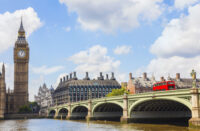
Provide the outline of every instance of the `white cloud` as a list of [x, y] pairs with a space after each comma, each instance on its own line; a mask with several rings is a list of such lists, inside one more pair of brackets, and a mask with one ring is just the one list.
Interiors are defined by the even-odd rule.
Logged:
[[118, 46], [114, 49], [114, 53], [118, 55], [124, 54], [128, 54], [131, 50], [131, 46], [121, 45], [123, 46]]
[[70, 57], [69, 60], [73, 61], [74, 63], [78, 65], [75, 70], [77, 71], [84, 72], [88, 71], [91, 72], [107, 72], [112, 71], [118, 68], [120, 64], [120, 61], [114, 59], [107, 55], [107, 48], [104, 47], [99, 45], [96, 45], [85, 51], [81, 51], [78, 53]]
[[38, 92], [39, 86], [43, 84], [45, 80], [44, 81], [44, 76], [40, 75], [38, 78], [34, 79], [32, 79], [29, 83], [29, 101], [34, 101], [34, 95], [38, 94]]
[[33, 73], [38, 74], [48, 75], [59, 71], [63, 69], [65, 67], [61, 66], [48, 67], [44, 65], [40, 67], [33, 67], [31, 68], [33, 72]]
[[106, 32], [112, 32], [116, 30], [120, 30], [127, 31], [134, 28], [140, 26], [139, 22], [140, 20], [149, 21], [147, 22], [152, 21], [156, 19], [160, 16], [162, 12], [162, 8], [161, 6], [162, 0], [59, 0], [60, 2], [61, 3], [66, 5], [70, 13], [71, 12], [76, 12], [78, 16], [77, 20], [80, 24], [83, 29], [88, 30], [95, 31], [100, 30]]
[[40, 27], [42, 26], [42, 24], [39, 18], [33, 8], [29, 7], [30, 8], [20, 10], [16, 10], [16, 11], [12, 13], [8, 12], [6, 12], [2, 14], [0, 14], [0, 49], [0, 53], [6, 50], [10, 47], [13, 47], [15, 42], [17, 38], [17, 35], [20, 24], [21, 18], [22, 15], [23, 17], [23, 21], [25, 30], [27, 33], [27, 37], [36, 30]]
[[198, 56], [191, 58], [187, 58], [176, 56], [172, 56], [174, 57], [166, 58], [161, 58], [153, 59], [147, 67], [146, 69], [148, 73], [149, 72], [154, 73], [157, 78], [161, 78], [159, 77], [163, 76], [167, 77], [168, 75], [169, 74], [174, 77], [176, 73], [181, 73], [181, 76], [189, 78], [192, 76], [190, 76], [190, 72], [194, 69], [198, 72], [200, 72], [200, 60], [199, 62], [200, 56]]
[[167, 77], [169, 73], [174, 78], [176, 73], [181, 73], [181, 76], [191, 78], [190, 73], [192, 69], [194, 69], [198, 72], [200, 72], [200, 53], [199, 55], [200, 49], [200, 30], [199, 32], [200, 24], [199, 26], [200, 20], [199, 14], [200, 10], [200, 4], [196, 5], [188, 8], [188, 10], [189, 14], [187, 16], [183, 15], [180, 16], [180, 18], [174, 19], [169, 22], [162, 33], [162, 34], [155, 42], [151, 47], [151, 52], [157, 56], [158, 57], [154, 59], [145, 67], [144, 71], [145, 70], [148, 72], [154, 73], [157, 78], [159, 78], [163, 76]]
[[77, 65], [75, 69], [77, 72], [83, 76], [85, 75], [85, 72], [89, 72], [91, 78], [97, 78], [98, 75], [99, 77], [99, 72], [103, 72], [105, 76], [105, 74], [109, 74], [109, 76], [111, 76], [110, 74], [111, 72], [115, 72], [115, 75], [118, 81], [124, 81], [126, 77], [127, 76], [123, 73], [122, 73], [119, 71], [120, 61], [113, 58], [107, 55], [107, 48], [99, 45], [94, 45], [96, 46], [93, 46], [87, 50], [83, 51], [78, 52], [80, 53], [75, 54], [68, 59], [73, 62]]
[[174, 3], [175, 8], [180, 9], [184, 9], [184, 8], [194, 4], [200, 1], [198, 0], [175, 0]]
[[179, 18], [175, 19], [172, 19], [167, 25], [163, 31], [161, 36], [157, 39], [151, 47], [150, 51], [154, 54], [159, 57], [166, 57], [177, 56], [190, 57], [194, 56], [199, 55], [200, 49], [200, 24], [200, 19], [199, 15], [200, 9], [200, 4], [199, 4], [192, 7], [189, 7], [188, 11], [189, 13], [187, 16], [183, 15]]
[[69, 27], [65, 27], [64, 29], [66, 32], [70, 32], [71, 31], [71, 27], [67, 26]]
[[67, 73], [63, 73], [61, 74], [57, 77], [56, 82], [56, 83], [52, 86], [56, 89], [60, 82], [60, 79], [64, 77], [66, 77]]

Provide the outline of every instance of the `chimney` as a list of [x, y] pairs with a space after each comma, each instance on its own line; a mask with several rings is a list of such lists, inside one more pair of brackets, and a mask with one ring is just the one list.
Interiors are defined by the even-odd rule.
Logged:
[[176, 80], [180, 80], [180, 73], [176, 73]]
[[70, 81], [72, 78], [72, 73], [70, 73]]
[[60, 83], [62, 83], [62, 78], [60, 78]]
[[86, 78], [90, 77], [89, 76], [88, 72], [86, 72]]
[[103, 76], [101, 71], [100, 73], [100, 77], [102, 77]]
[[74, 72], [74, 76], [73, 79], [76, 80], [77, 80], [76, 73], [77, 72]]
[[68, 74], [66, 77], [67, 82], [69, 79]]
[[132, 73], [129, 73], [129, 78], [131, 81], [132, 77]]
[[147, 78], [147, 73], [145, 71], [143, 74], [143, 79], [146, 80]]
[[65, 77], [63, 77], [63, 81], [65, 82]]
[[86, 72], [86, 76], [85, 76], [84, 80], [90, 80], [88, 72]]
[[114, 73], [112, 72], [111, 80], [115, 80]]
[[106, 74], [106, 80], [110, 79], [109, 78], [108, 74]]
[[164, 77], [162, 76], [160, 79], [161, 83], [163, 81], [165, 81]]
[[98, 80], [104, 80], [102, 73], [101, 71], [100, 73], [100, 77], [98, 77]]

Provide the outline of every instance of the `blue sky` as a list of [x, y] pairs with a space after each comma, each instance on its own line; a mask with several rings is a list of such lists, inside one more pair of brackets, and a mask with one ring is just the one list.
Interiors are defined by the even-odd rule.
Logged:
[[200, 48], [200, 32], [197, 30], [200, 26], [197, 24], [200, 20], [197, 13], [200, 9], [199, 0], [131, 0], [114, 0], [110, 1], [104, 0], [14, 0], [0, 0], [0, 46], [3, 47], [0, 51], [0, 63], [5, 62], [7, 71], [7, 86], [13, 88], [13, 47], [17, 37], [17, 32], [20, 22], [20, 17], [23, 16], [24, 27], [27, 32], [27, 39], [30, 47], [29, 88], [30, 100], [33, 100], [33, 96], [37, 93], [38, 87], [45, 82], [48, 86], [53, 85], [55, 89], [60, 77], [76, 70], [79, 78], [84, 77], [84, 72], [88, 70], [92, 77], [96, 77], [100, 71], [107, 73], [115, 72], [116, 76], [119, 81], [128, 81], [128, 73], [132, 72], [134, 77], [141, 76], [142, 72], [147, 72], [150, 78], [153, 73], [158, 78], [170, 74], [173, 78], [176, 72], [180, 72], [183, 77], [189, 77], [189, 72], [193, 69], [200, 70], [199, 54]]

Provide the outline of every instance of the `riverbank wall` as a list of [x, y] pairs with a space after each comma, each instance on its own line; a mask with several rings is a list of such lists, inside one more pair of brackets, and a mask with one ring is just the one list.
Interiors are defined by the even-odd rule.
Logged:
[[38, 118], [36, 119], [41, 118], [46, 118], [44, 117], [39, 116], [39, 114], [37, 113], [33, 113], [35, 114], [5, 114], [4, 120], [5, 118], [6, 120], [9, 119], [35, 119]]

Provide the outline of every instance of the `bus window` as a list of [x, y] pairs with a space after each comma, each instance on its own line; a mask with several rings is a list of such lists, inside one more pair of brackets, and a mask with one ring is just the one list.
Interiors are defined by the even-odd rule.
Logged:
[[168, 86], [168, 88], [169, 90], [174, 89], [176, 88], [173, 86]]

